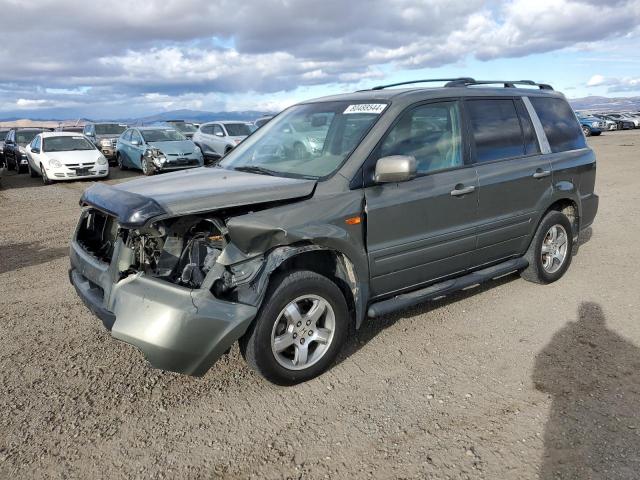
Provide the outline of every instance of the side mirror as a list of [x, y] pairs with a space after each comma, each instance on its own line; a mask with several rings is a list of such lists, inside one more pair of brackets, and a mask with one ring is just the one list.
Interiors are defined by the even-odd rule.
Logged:
[[392, 183], [408, 181], [414, 178], [417, 174], [416, 160], [414, 156], [396, 155], [379, 158], [376, 163], [374, 179], [375, 183]]
[[31, 152], [34, 153], [38, 154], [39, 153], [39, 149], [37, 148], [31, 148]]
[[224, 137], [224, 133], [219, 131], [218, 130], [215, 134], [215, 136], [222, 137]]

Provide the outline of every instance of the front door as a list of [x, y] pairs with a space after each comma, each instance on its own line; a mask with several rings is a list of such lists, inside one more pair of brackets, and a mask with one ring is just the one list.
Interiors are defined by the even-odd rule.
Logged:
[[416, 158], [418, 176], [410, 181], [367, 186], [365, 190], [367, 214], [367, 240], [370, 268], [372, 295], [378, 296], [407, 289], [464, 271], [469, 267], [471, 253], [476, 246], [475, 226], [478, 204], [478, 185], [476, 171], [465, 162], [467, 156], [462, 139], [462, 124], [459, 101], [443, 101], [419, 105], [403, 113], [373, 154], [373, 160], [389, 155], [410, 155]]

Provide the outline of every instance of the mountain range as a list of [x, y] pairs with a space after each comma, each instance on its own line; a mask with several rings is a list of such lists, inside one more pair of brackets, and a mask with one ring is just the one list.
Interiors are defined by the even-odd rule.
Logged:
[[[135, 125], [151, 124], [157, 122], [179, 119], [200, 123], [219, 120], [252, 121], [264, 115], [271, 115], [275, 113], [254, 110], [242, 111], [229, 111], [215, 112], [183, 109], [179, 110], [166, 111], [143, 117], [133, 118], [117, 118], [109, 120]], [[574, 109], [590, 111], [640, 111], [640, 97], [619, 97], [615, 98], [595, 96], [580, 98], [568, 99]], [[21, 115], [15, 111], [11, 115], [0, 119], [4, 123], [16, 123], [28, 118], [35, 122], [46, 122], [83, 123], [87, 121], [99, 120], [99, 117], [92, 119], [75, 119], [69, 116], [64, 117], [52, 115], [48, 118], [35, 112], [25, 112]]]

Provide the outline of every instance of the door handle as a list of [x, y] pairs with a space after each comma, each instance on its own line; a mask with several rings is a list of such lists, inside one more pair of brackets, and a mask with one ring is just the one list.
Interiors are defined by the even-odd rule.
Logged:
[[538, 169], [532, 176], [537, 179], [543, 178], [549, 176], [551, 173], [551, 171]]
[[472, 186], [464, 187], [461, 185], [456, 185], [456, 188], [450, 192], [451, 196], [461, 196], [475, 191], [475, 186]]

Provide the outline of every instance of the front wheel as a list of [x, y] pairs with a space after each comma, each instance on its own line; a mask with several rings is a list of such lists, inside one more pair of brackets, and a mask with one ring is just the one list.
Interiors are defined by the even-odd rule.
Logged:
[[590, 128], [586, 126], [582, 126], [582, 130], [585, 136], [587, 137], [591, 136], [591, 130]]
[[554, 282], [561, 278], [568, 269], [572, 259], [573, 237], [571, 223], [567, 216], [558, 211], [549, 211], [542, 220], [536, 232], [525, 257], [530, 264], [521, 274], [522, 278], [535, 283], [546, 284]]
[[52, 180], [50, 180], [45, 169], [41, 164], [40, 167], [42, 174], [42, 180], [44, 185], [50, 185], [53, 183]]
[[124, 161], [122, 155], [121, 156], [119, 152], [116, 156], [116, 161], [120, 170], [126, 170], [129, 168], [124, 165]]
[[150, 165], [149, 161], [144, 155], [141, 159], [141, 168], [144, 175], [149, 176], [153, 175], [155, 173], [154, 168]]
[[351, 320], [345, 298], [338, 286], [326, 277], [310, 271], [296, 271], [275, 278], [271, 286], [258, 315], [249, 330], [240, 341], [241, 352], [248, 364], [271, 382], [282, 385], [292, 385], [309, 380], [319, 375], [331, 366], [347, 338]]

